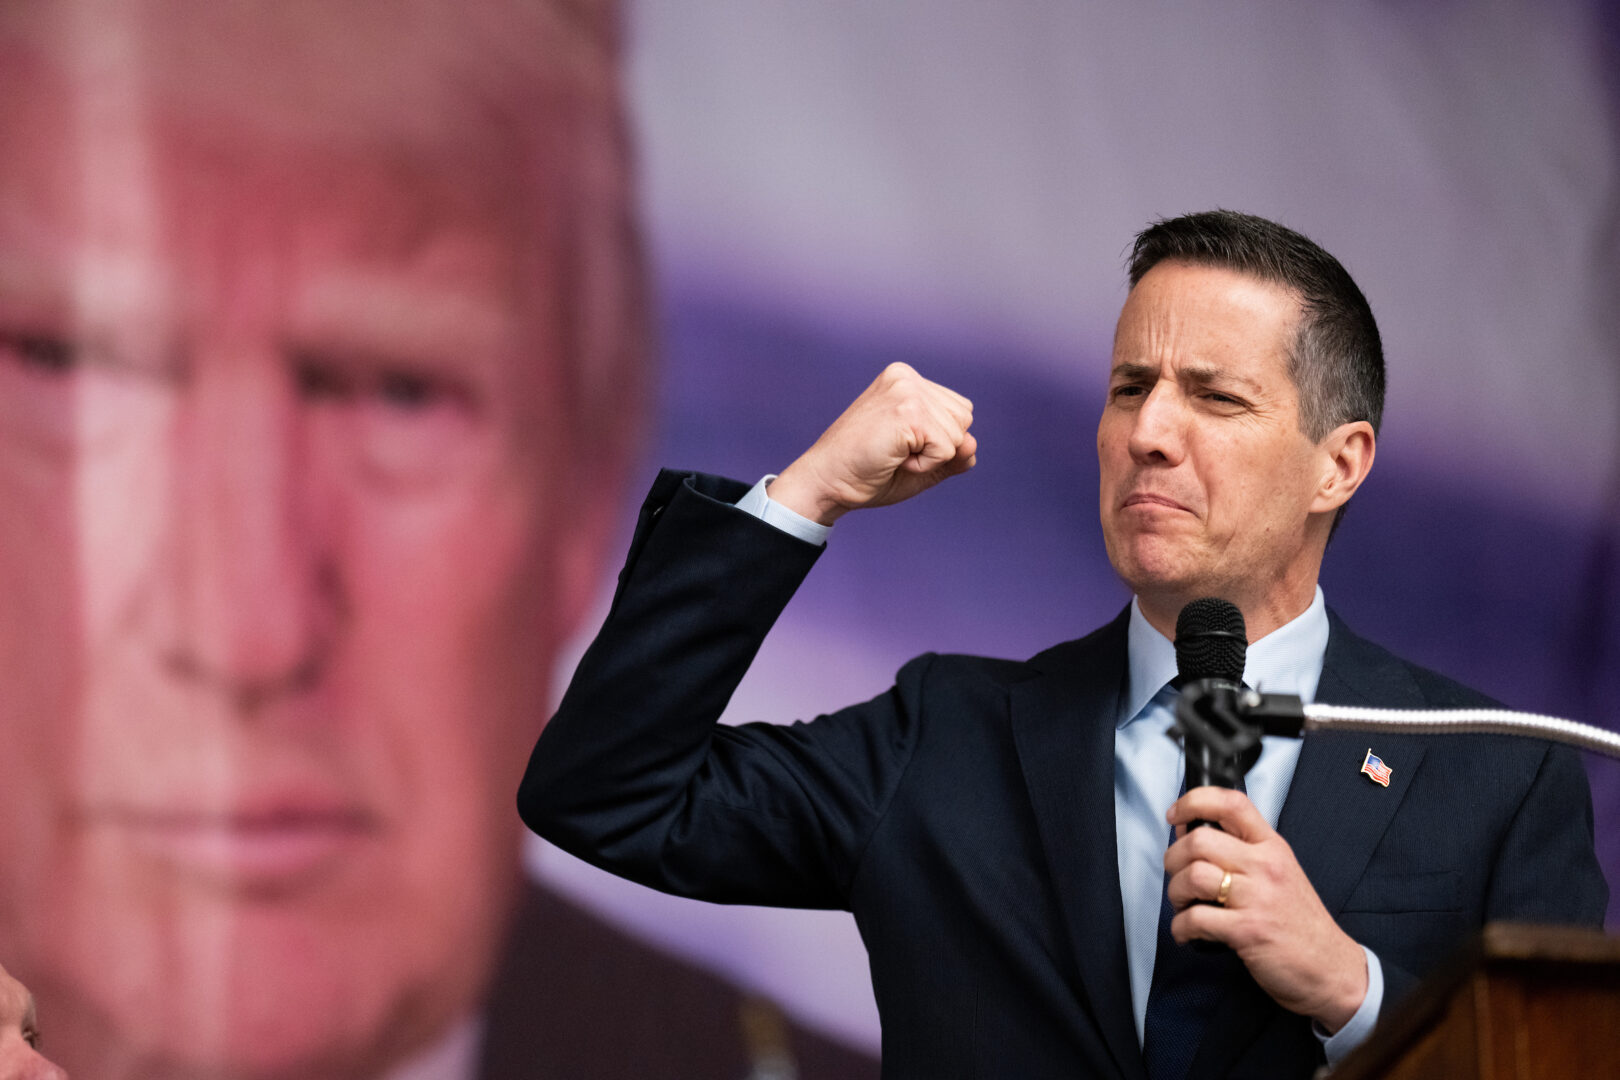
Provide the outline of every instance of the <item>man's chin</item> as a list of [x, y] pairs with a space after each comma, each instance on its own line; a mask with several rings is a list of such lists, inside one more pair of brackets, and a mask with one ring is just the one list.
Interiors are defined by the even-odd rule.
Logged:
[[[382, 1076], [448, 1033], [457, 1017], [433, 1016], [409, 1003], [399, 1003], [376, 1014], [348, 1002], [340, 1015], [329, 1013], [330, 995], [280, 996], [297, 993], [298, 987], [266, 985], [260, 991], [210, 999], [202, 1009], [159, 1008], [143, 1013], [140, 1001], [74, 1002], [70, 991], [51, 994], [51, 1049], [71, 1075], [118, 1080], [357, 1080]], [[154, 1005], [161, 991], [155, 986], [146, 1004]]]
[[1149, 550], [1115, 562], [1116, 573], [1135, 595], [1158, 606], [1174, 605], [1179, 609], [1180, 604], [1202, 596], [1221, 595], [1221, 586], [1213, 581], [1208, 573], [1201, 573], [1183, 553]]
[[380, 1076], [445, 1035], [458, 1020], [474, 1011], [483, 976], [459, 956], [446, 953], [444, 935], [430, 954], [413, 934], [312, 918], [307, 910], [275, 910], [273, 905], [236, 904], [202, 914], [193, 909], [176, 927], [135, 920], [73, 932], [63, 925], [57, 938], [43, 944], [53, 958], [35, 990], [50, 1006], [51, 1046], [71, 1075], [120, 1080], [354, 1080]]

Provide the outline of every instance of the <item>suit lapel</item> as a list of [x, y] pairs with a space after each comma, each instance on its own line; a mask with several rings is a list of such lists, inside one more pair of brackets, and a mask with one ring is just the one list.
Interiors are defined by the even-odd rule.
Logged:
[[[1305, 736], [1297, 769], [1279, 819], [1279, 831], [1290, 844], [1329, 913], [1336, 916], [1365, 870], [1376, 847], [1400, 805], [1425, 754], [1425, 741], [1422, 737], [1381, 734], [1317, 732]], [[1408, 673], [1393, 659], [1350, 632], [1332, 612], [1330, 638], [1316, 700], [1326, 703], [1398, 707], [1418, 701], [1420, 696]], [[1359, 772], [1369, 747], [1392, 768], [1390, 783], [1386, 789]]]
[[[1314, 732], [1306, 735], [1278, 824], [1278, 832], [1285, 838], [1330, 915], [1337, 916], [1364, 872], [1409, 786], [1426, 751], [1421, 737], [1380, 734]], [[1316, 700], [1324, 703], [1400, 707], [1420, 701], [1418, 690], [1400, 664], [1353, 633], [1330, 611], [1330, 635]], [[1241, 992], [1233, 995], [1216, 1013], [1196, 1054], [1190, 1076], [1223, 1076], [1276, 1011], [1273, 1001], [1249, 978]], [[1371, 746], [1393, 769], [1387, 790], [1359, 772], [1371, 738]]]
[[1040, 836], [1090, 1010], [1121, 1076], [1141, 1080], [1145, 1077], [1133, 1019], [1124, 940], [1114, 812], [1114, 724], [1126, 669], [1126, 615], [1083, 639], [1051, 649], [1030, 661], [1039, 674], [1012, 687], [1011, 716], [1015, 743], [1035, 813]]

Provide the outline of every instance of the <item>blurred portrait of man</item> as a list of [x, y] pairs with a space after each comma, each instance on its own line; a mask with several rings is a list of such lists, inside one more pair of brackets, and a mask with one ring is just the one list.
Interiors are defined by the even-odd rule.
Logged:
[[[513, 792], [548, 703], [550, 660], [589, 602], [641, 415], [648, 352], [618, 76], [615, 6], [605, 0], [289, 0], [7, 0], [0, 16], [0, 506], [0, 675], [0, 949], [50, 1009], [61, 1062], [93, 1078], [477, 1076], [491, 982], [524, 894]], [[583, 961], [532, 972], [534, 980], [579, 979]]]

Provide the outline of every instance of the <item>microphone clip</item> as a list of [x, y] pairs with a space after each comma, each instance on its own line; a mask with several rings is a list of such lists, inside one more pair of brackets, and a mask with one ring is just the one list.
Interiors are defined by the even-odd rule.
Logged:
[[1235, 789], [1260, 757], [1262, 735], [1300, 737], [1305, 717], [1302, 703], [1296, 695], [1265, 694], [1222, 679], [1201, 679], [1185, 683], [1177, 700], [1171, 735], [1182, 743], [1186, 756], [1187, 789], [1208, 785]]

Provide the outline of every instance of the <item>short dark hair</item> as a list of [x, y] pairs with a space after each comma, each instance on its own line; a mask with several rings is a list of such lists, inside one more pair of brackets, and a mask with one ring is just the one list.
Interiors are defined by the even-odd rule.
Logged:
[[1289, 350], [1289, 373], [1299, 394], [1301, 431], [1317, 442], [1341, 424], [1364, 419], [1377, 431], [1382, 418], [1386, 381], [1380, 336], [1369, 304], [1344, 267], [1332, 255], [1300, 233], [1258, 216], [1219, 209], [1156, 221], [1136, 236], [1129, 259], [1129, 281], [1133, 288], [1152, 267], [1166, 260], [1227, 268], [1288, 288], [1300, 296], [1303, 312], [1296, 337]]

